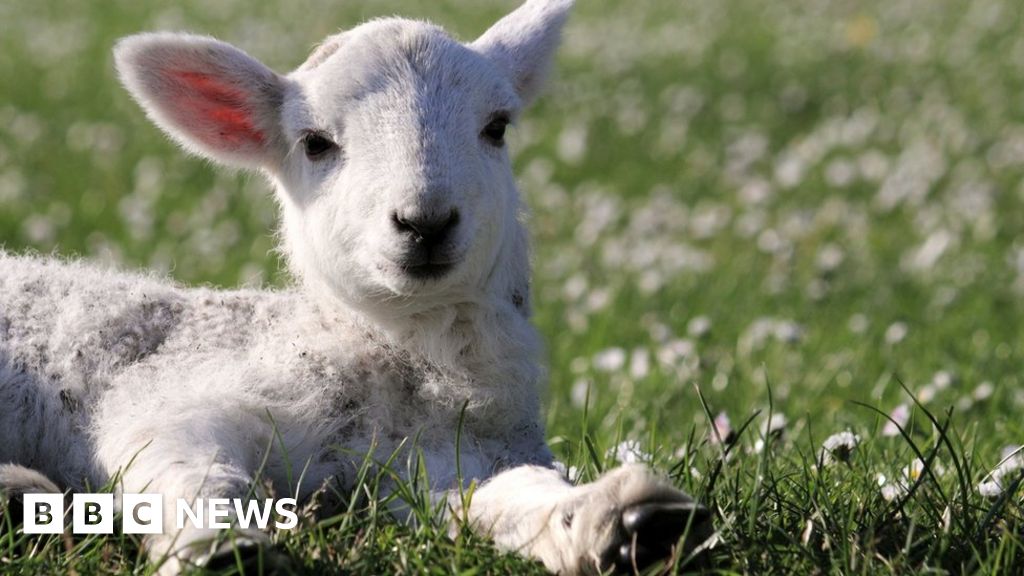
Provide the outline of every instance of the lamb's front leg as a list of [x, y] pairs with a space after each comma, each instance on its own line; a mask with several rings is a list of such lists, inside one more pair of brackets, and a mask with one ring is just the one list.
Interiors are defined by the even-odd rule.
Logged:
[[[186, 517], [182, 529], [177, 528], [176, 505], [180, 499], [196, 509], [195, 502], [201, 497], [207, 504], [211, 498], [245, 498], [253, 488], [253, 475], [259, 464], [258, 455], [266, 426], [260, 419], [243, 411], [209, 414], [196, 407], [180, 412], [193, 418], [174, 418], [175, 410], [162, 418], [136, 414], [106, 420], [97, 434], [99, 463], [112, 475], [119, 474], [118, 490], [130, 493], [157, 493], [163, 497], [163, 533], [145, 536], [144, 544], [151, 561], [160, 564], [160, 574], [175, 575], [192, 566], [220, 562], [234, 563], [233, 547], [237, 546], [245, 551], [243, 561], [271, 562], [279, 559], [270, 556], [268, 534], [255, 529], [233, 529], [233, 539], [226, 539], [223, 530], [208, 528], [209, 510], [203, 507], [203, 527], [198, 527]], [[235, 516], [228, 505], [229, 515], [220, 519], [229, 524], [234, 524]], [[254, 558], [265, 553], [267, 558]]]
[[536, 466], [522, 466], [508, 470], [488, 480], [470, 494], [468, 513], [463, 511], [459, 494], [451, 495], [455, 515], [468, 521], [472, 528], [492, 537], [499, 548], [522, 553], [542, 561], [549, 570], [564, 575], [600, 573], [612, 569], [630, 574], [668, 556], [685, 533], [684, 552], [704, 542], [712, 532], [709, 512], [690, 498], [655, 476], [643, 466], [631, 465], [613, 470], [591, 484], [575, 486], [566, 481], [558, 471]]

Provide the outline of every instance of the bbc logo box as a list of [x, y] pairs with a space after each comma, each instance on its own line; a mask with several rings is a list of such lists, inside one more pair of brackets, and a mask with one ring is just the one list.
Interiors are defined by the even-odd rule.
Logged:
[[[236, 498], [196, 498], [193, 502], [182, 499], [175, 500], [174, 517], [166, 520], [177, 520], [175, 526], [179, 530], [190, 524], [196, 528], [227, 529], [235, 525], [243, 529], [256, 528], [265, 531], [271, 523], [278, 529], [294, 529], [298, 524], [296, 498], [267, 499], [261, 501]], [[96, 494], [83, 493], [72, 495], [70, 526], [73, 534], [113, 534], [115, 518], [118, 511], [112, 494]], [[164, 530], [164, 509], [162, 496], [158, 494], [122, 493], [121, 498], [121, 531], [126, 534], [161, 534]], [[68, 525], [64, 494], [24, 494], [23, 529], [25, 534], [61, 534]]]
[[[71, 516], [72, 534], [113, 534], [116, 511], [113, 494], [96, 494], [82, 493], [72, 495]], [[25, 534], [62, 534], [67, 523], [63, 494], [51, 494], [23, 494], [24, 512], [23, 529]], [[161, 494], [128, 494], [122, 495], [122, 532], [126, 534], [158, 534], [163, 532], [163, 506]]]

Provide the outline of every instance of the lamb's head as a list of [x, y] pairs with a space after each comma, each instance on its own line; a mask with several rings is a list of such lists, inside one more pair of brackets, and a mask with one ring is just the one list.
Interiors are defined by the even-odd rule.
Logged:
[[525, 238], [518, 220], [519, 202], [504, 141], [505, 129], [539, 91], [572, 0], [530, 0], [470, 44], [460, 44], [435, 25], [402, 19], [375, 20], [326, 39], [297, 70], [281, 76], [234, 47], [211, 38], [169, 33], [144, 34], [123, 39], [114, 52], [122, 81], [155, 123], [190, 151], [225, 164], [261, 169], [276, 185], [283, 214], [284, 247], [293, 270], [312, 287], [324, 290], [364, 310], [416, 310], [428, 303], [480, 298], [480, 291], [516, 289], [509, 284], [526, 280]]

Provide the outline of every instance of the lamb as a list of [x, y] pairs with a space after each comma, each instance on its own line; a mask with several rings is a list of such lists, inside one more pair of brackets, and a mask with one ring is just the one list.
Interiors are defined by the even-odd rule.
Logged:
[[[461, 44], [433, 24], [396, 18], [374, 20], [328, 38], [293, 72], [281, 76], [238, 49], [211, 38], [179, 33], [145, 33], [120, 40], [114, 52], [121, 81], [154, 122], [187, 151], [228, 166], [258, 170], [273, 184], [282, 216], [283, 249], [297, 282], [288, 290], [220, 290], [180, 287], [162, 278], [105, 270], [91, 264], [0, 253], [0, 485], [10, 496], [51, 487], [45, 476], [74, 492], [116, 480], [118, 492], [162, 492], [166, 506], [176, 498], [244, 497], [257, 475], [303, 500], [327, 483], [350, 491], [363, 455], [378, 459], [410, 450], [408, 440], [415, 438], [438, 502], [446, 502], [448, 518], [491, 537], [498, 547], [540, 559], [553, 573], [574, 574], [637, 569], [667, 556], [677, 543], [689, 551], [711, 533], [710, 512], [640, 465], [624, 466], [587, 485], [574, 486], [555, 469], [539, 415], [542, 378], [539, 338], [531, 324], [527, 236], [504, 137], [506, 129], [540, 92], [573, 0], [528, 0], [472, 43]], [[162, 574], [173, 574], [235, 554], [210, 529], [172, 527], [173, 510], [166, 510], [164, 534], [148, 536], [143, 545]], [[266, 533], [238, 529], [240, 552], [269, 551]], [[460, 496], [460, 483], [478, 482], [469, 500]], [[294, 485], [293, 470], [304, 470], [302, 485]]]

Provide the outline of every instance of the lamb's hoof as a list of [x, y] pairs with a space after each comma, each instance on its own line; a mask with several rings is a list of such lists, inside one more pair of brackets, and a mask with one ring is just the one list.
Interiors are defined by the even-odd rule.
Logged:
[[694, 502], [666, 501], [662, 502], [644, 502], [630, 506], [621, 513], [618, 535], [602, 555], [601, 562], [604, 567], [612, 567], [616, 573], [632, 574], [644, 570], [659, 561], [669, 558], [685, 533], [685, 540], [681, 543], [682, 549], [678, 552], [687, 553], [708, 538], [713, 532], [710, 510]]
[[203, 564], [203, 573], [226, 574], [233, 574], [249, 576], [271, 575], [278, 576], [292, 575], [300, 573], [290, 557], [267, 543], [248, 540], [236, 540], [234, 545], [225, 546], [210, 556]]

